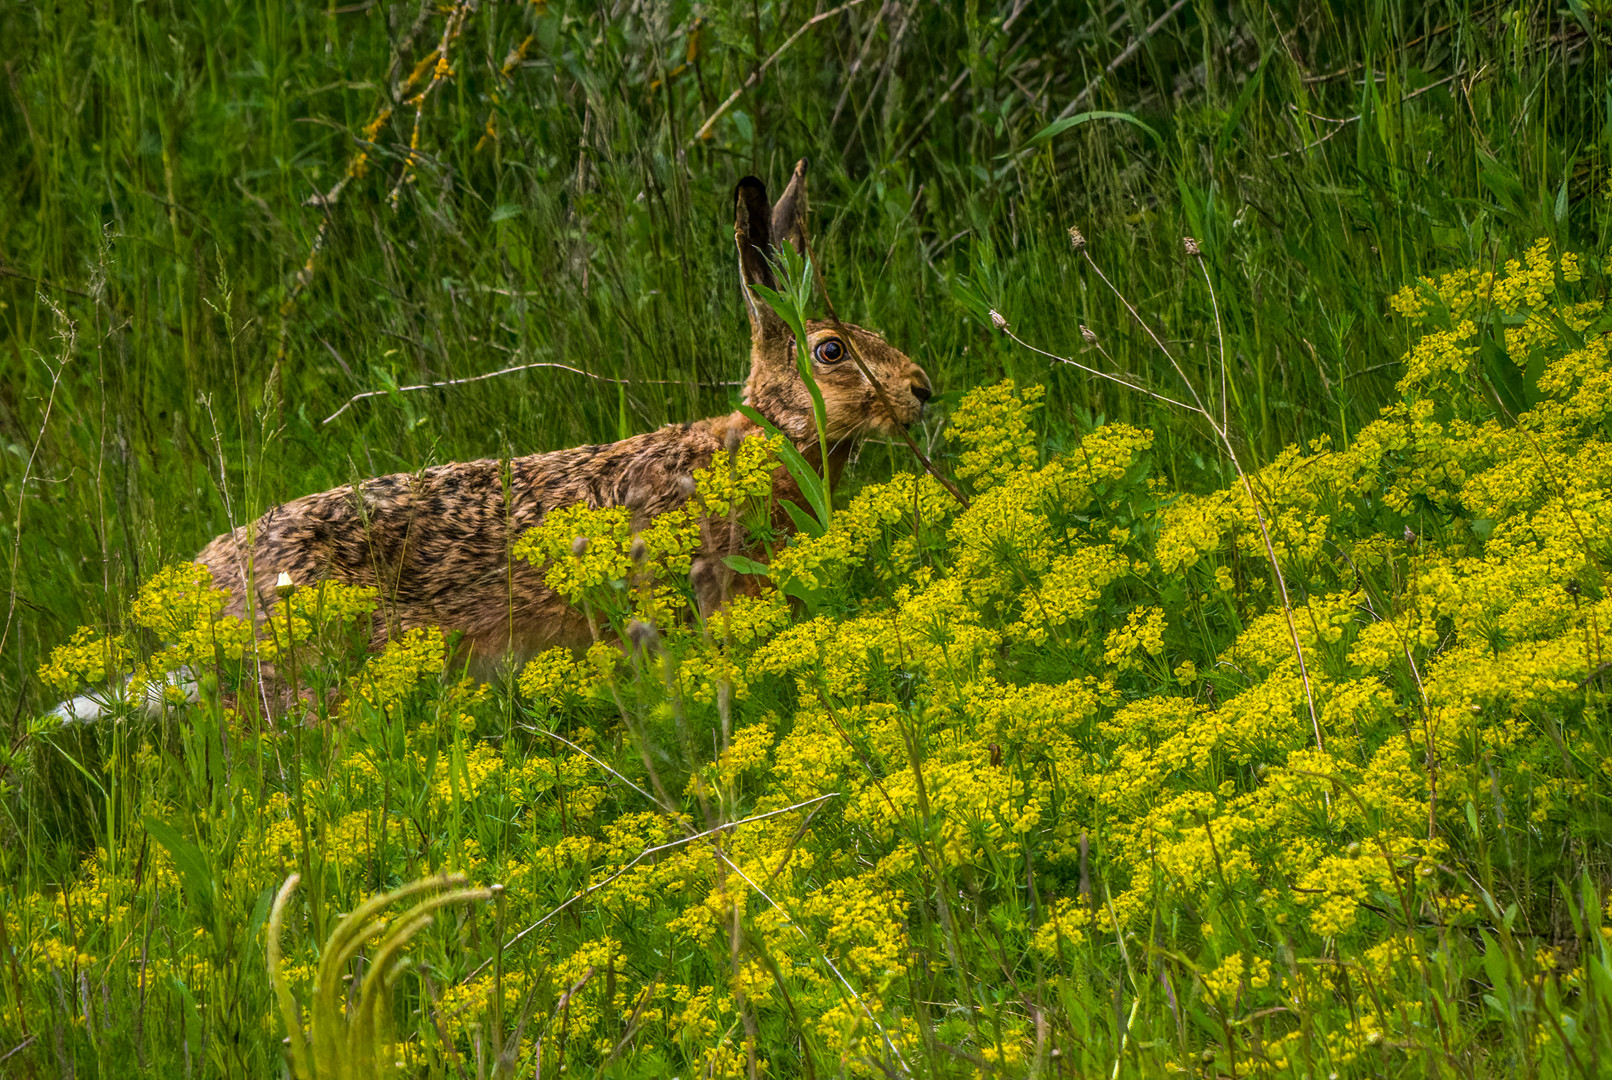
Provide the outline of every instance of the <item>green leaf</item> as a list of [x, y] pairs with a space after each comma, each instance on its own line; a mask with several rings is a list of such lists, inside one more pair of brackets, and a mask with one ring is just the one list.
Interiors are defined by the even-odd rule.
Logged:
[[248, 947], [257, 948], [256, 939], [258, 932], [266, 922], [270, 914], [273, 900], [277, 890], [274, 885], [270, 885], [260, 893], [255, 903], [253, 911], [247, 927], [246, 940]]
[[1134, 125], [1150, 136], [1157, 145], [1162, 145], [1162, 138], [1155, 130], [1132, 114], [1112, 111], [1098, 110], [1079, 113], [1072, 116], [1054, 121], [1039, 131], [1026, 142], [1023, 149], [1031, 149], [1076, 126], [1095, 120], [1117, 120]]
[[792, 331], [798, 342], [805, 338], [803, 316], [794, 303], [793, 297], [784, 292], [757, 283], [750, 285], [751, 291], [767, 302]]
[[1557, 223], [1562, 222], [1566, 216], [1568, 208], [1568, 196], [1566, 179], [1564, 178], [1556, 195], [1554, 207], [1554, 218]]
[[826, 434], [826, 404], [812, 372], [806, 349], [807, 338], [805, 328], [806, 311], [811, 299], [812, 269], [810, 260], [802, 257], [790, 243], [778, 249], [774, 266], [784, 287], [778, 291], [758, 284], [751, 286], [752, 290], [769, 304], [792, 331], [796, 346], [796, 369], [812, 400], [814, 420], [824, 467], [825, 483], [820, 486], [821, 502], [812, 503], [825, 525], [830, 520], [832, 509], [832, 494], [826, 483], [828, 455], [828, 442]]
[[1495, 196], [1501, 208], [1516, 214], [1528, 201], [1526, 190], [1515, 172], [1510, 168], [1489, 154], [1479, 151], [1477, 157], [1480, 164], [1479, 179]]
[[740, 555], [728, 555], [723, 558], [724, 565], [729, 569], [740, 574], [768, 577], [771, 573], [771, 569], [768, 565]]
[[792, 501], [785, 499], [781, 504], [795, 526], [797, 531], [814, 538], [824, 535], [826, 531], [821, 521], [809, 512]]
[[1513, 361], [1507, 351], [1492, 337], [1481, 342], [1479, 353], [1490, 381], [1507, 410], [1514, 415], [1519, 414], [1529, 408], [1529, 392], [1523, 373]]
[[781, 591], [785, 594], [801, 601], [806, 610], [807, 617], [815, 617], [828, 598], [828, 594], [826, 590], [818, 588], [809, 588], [801, 583], [798, 579], [789, 579], [781, 587]]
[[214, 900], [213, 877], [205, 855], [197, 845], [185, 839], [174, 826], [148, 815], [141, 820], [149, 836], [167, 850], [173, 859], [185, 889], [192, 903], [201, 909], [205, 927], [212, 928], [211, 914]]
[[[828, 505], [825, 490], [826, 486], [822, 478], [787, 437], [784, 437], [780, 453], [785, 467], [800, 488], [820, 522], [826, 523], [828, 516]], [[771, 436], [782, 436], [775, 425], [751, 406], [741, 404], [739, 411]]]
[[1595, 35], [1589, 16], [1582, 0], [1567, 0], [1568, 9], [1579, 23], [1586, 34], [1593, 39]]
[[1247, 80], [1222, 127], [1217, 143], [1217, 154], [1224, 154], [1237, 130], [1245, 113], [1262, 86], [1267, 65], [1275, 49], [1268, 49], [1262, 59], [1254, 75]]

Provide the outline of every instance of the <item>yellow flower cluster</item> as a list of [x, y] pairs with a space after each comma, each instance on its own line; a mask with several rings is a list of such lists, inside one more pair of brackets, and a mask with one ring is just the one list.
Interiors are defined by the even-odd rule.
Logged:
[[1162, 656], [1164, 651], [1164, 634], [1166, 623], [1164, 613], [1158, 607], [1133, 610], [1127, 618], [1125, 625], [1110, 632], [1104, 641], [1104, 659], [1107, 664], [1123, 669], [1139, 666], [1138, 653], [1153, 657]]
[[97, 686], [107, 681], [109, 677], [127, 673], [132, 653], [127, 644], [119, 638], [99, 636], [91, 627], [79, 627], [67, 643], [54, 648], [47, 663], [41, 666], [38, 673], [41, 680], [60, 694], [72, 695], [83, 685]]
[[591, 507], [581, 503], [549, 511], [541, 523], [516, 541], [512, 554], [540, 568], [547, 586], [574, 604], [592, 603], [603, 617], [624, 620], [627, 612], [659, 626], [680, 618], [687, 606], [686, 578], [705, 537], [706, 521], [731, 516], [740, 528], [759, 531], [768, 528], [771, 514], [768, 500], [772, 491], [781, 437], [752, 436], [741, 440], [733, 452], [718, 449], [708, 467], [694, 471], [694, 493], [684, 504], [639, 523], [627, 507]]
[[266, 661], [276, 659], [312, 645], [315, 652], [338, 649], [347, 635], [358, 631], [362, 644], [368, 644], [371, 617], [378, 604], [378, 590], [372, 587], [351, 585], [333, 581], [323, 581], [316, 584], [296, 588], [274, 606], [264, 624], [260, 649]]
[[[142, 661], [129, 635], [97, 636], [91, 628], [80, 628], [66, 644], [56, 648], [37, 674], [48, 685], [64, 695], [76, 692], [82, 685], [96, 686], [116, 676], [133, 673], [132, 690], [136, 693], [178, 671], [236, 665], [252, 654], [267, 662], [276, 661], [287, 651], [306, 646], [303, 656], [316, 660], [323, 653], [341, 654], [343, 641], [358, 627], [367, 644], [368, 620], [376, 607], [376, 589], [328, 581], [295, 590], [287, 600], [275, 604], [261, 624], [259, 633], [238, 616], [223, 614], [231, 599], [225, 590], [213, 587], [210, 569], [198, 563], [179, 563], [162, 568], [143, 585], [128, 609], [131, 621], [160, 645]], [[170, 685], [169, 695], [183, 697]]]
[[180, 666], [223, 659], [239, 660], [255, 642], [254, 631], [239, 618], [222, 614], [229, 600], [227, 592], [213, 588], [209, 568], [198, 563], [181, 563], [162, 568], [143, 586], [131, 606], [130, 613], [134, 623], [152, 632], [164, 645], [144, 666], [151, 673], [176, 671]]
[[388, 643], [381, 653], [372, 658], [352, 681], [343, 711], [350, 716], [362, 704], [383, 715], [397, 710], [428, 676], [442, 675], [447, 657], [445, 636], [439, 629], [419, 627], [409, 630]]
[[616, 581], [625, 581], [632, 568], [630, 553], [633, 536], [631, 511], [624, 506], [596, 508], [583, 503], [548, 511], [540, 525], [524, 534], [514, 545], [513, 555], [543, 568], [545, 585], [574, 603], [580, 601], [585, 591]]
[[971, 482], [981, 491], [991, 488], [1016, 471], [1034, 464], [1039, 458], [1038, 441], [1029, 421], [1044, 392], [1040, 386], [1017, 390], [1011, 379], [970, 392], [959, 405], [952, 418], [951, 435], [964, 447], [956, 471], [958, 477]]

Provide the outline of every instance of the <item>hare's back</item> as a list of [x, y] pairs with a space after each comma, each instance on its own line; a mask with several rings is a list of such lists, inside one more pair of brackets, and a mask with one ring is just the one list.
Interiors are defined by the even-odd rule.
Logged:
[[231, 592], [235, 612], [242, 611], [248, 578], [256, 582], [260, 611], [269, 607], [278, 574], [288, 574], [299, 586], [329, 579], [371, 587], [387, 582], [386, 593], [415, 592], [424, 584], [410, 570], [440, 559], [449, 546], [459, 546], [458, 559], [472, 559], [496, 546], [495, 524], [504, 519], [500, 462], [480, 461], [434, 467], [417, 474], [393, 474], [299, 498], [270, 509], [252, 524], [217, 537], [195, 557], [210, 568], [215, 584]]
[[247, 580], [255, 581], [259, 611], [271, 608], [276, 577], [285, 572], [299, 585], [325, 580], [378, 587], [388, 604], [395, 604], [416, 624], [435, 623], [454, 628], [481, 599], [480, 592], [494, 588], [504, 602], [512, 583], [518, 592], [541, 590], [529, 567], [508, 565], [511, 540], [540, 523], [549, 510], [578, 503], [594, 506], [624, 505], [643, 518], [668, 509], [684, 497], [677, 480], [708, 463], [719, 442], [702, 424], [675, 425], [613, 444], [589, 446], [507, 460], [483, 459], [379, 477], [293, 500], [268, 511], [251, 528], [251, 543], [245, 526], [217, 538], [195, 557], [232, 596], [232, 610], [243, 614]]

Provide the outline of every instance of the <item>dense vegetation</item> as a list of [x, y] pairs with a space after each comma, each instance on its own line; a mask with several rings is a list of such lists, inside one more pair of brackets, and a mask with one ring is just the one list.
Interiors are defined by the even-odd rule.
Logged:
[[[6, 603], [0, 674], [9, 728], [0, 767], [0, 1068], [28, 1075], [259, 1075], [279, 1068], [288, 1027], [295, 1070], [370, 1076], [364, 1046], [422, 1076], [579, 1069], [611, 1075], [1031, 1074], [1585, 1075], [1612, 1053], [1612, 960], [1603, 937], [1612, 746], [1604, 683], [1609, 541], [1606, 26], [1598, 5], [1218, 4], [358, 4], [317, 9], [206, 0], [189, 5], [3, 7], [0, 204]], [[372, 597], [331, 587], [293, 592], [268, 640], [228, 620], [185, 561], [207, 538], [285, 498], [375, 473], [596, 441], [731, 407], [746, 348], [731, 253], [730, 187], [746, 171], [779, 182], [796, 156], [811, 157], [814, 242], [841, 314], [878, 326], [927, 366], [942, 394], [919, 440], [972, 499], [966, 510], [895, 446], [869, 445], [828, 517], [785, 549], [770, 592], [701, 627], [680, 618], [687, 520], [667, 520], [643, 559], [610, 515], [569, 514], [522, 545], [602, 626], [648, 618], [633, 647], [544, 655], [497, 686], [462, 681], [438, 636], [417, 633], [366, 662], [351, 633]], [[63, 693], [199, 669], [201, 701], [87, 729], [36, 720]], [[407, 918], [355, 956], [362, 900], [445, 870], [468, 878], [429, 927]], [[310, 724], [275, 724], [252, 706], [256, 657], [296, 669], [314, 705]], [[703, 501], [742, 512], [771, 463], [758, 439], [699, 478]], [[1141, 393], [1054, 361], [1020, 342], [1144, 385]]]

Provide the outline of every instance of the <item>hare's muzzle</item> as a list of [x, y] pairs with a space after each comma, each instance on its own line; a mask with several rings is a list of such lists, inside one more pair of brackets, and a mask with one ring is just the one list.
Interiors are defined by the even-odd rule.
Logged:
[[916, 364], [911, 364], [908, 370], [908, 389], [915, 403], [913, 414], [908, 423], [915, 423], [920, 418], [927, 403], [933, 395], [932, 385], [926, 371]]

